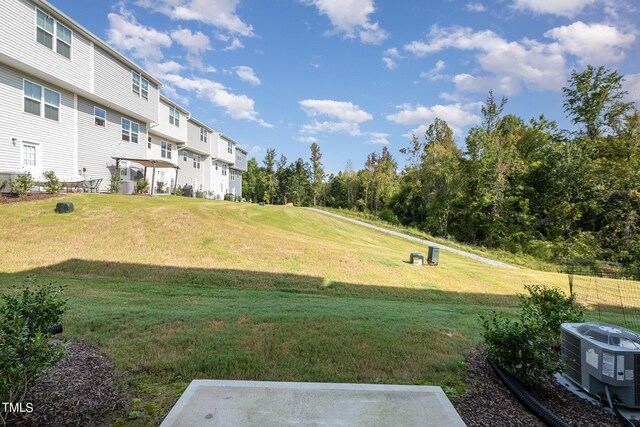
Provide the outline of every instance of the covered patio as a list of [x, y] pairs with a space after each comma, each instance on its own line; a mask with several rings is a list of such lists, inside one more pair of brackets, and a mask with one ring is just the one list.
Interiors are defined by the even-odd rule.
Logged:
[[155, 181], [156, 169], [171, 168], [175, 169], [176, 175], [173, 190], [173, 194], [177, 193], [176, 192], [178, 179], [178, 172], [180, 167], [170, 162], [165, 160], [149, 159], [142, 159], [123, 157], [112, 157], [116, 162], [116, 171], [119, 171], [120, 163], [122, 161], [127, 161], [140, 164], [144, 167], [144, 179], [148, 178], [147, 177], [147, 172], [148, 168], [152, 168], [152, 179], [150, 193], [153, 196], [155, 192]]

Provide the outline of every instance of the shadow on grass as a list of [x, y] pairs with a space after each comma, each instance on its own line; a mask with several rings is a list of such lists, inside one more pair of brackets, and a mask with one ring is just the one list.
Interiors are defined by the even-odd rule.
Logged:
[[198, 285], [219, 288], [313, 294], [317, 295], [388, 299], [395, 300], [470, 305], [515, 307], [518, 303], [517, 295], [486, 294], [480, 289], [476, 292], [455, 292], [436, 289], [421, 289], [392, 286], [366, 285], [333, 281], [329, 281], [322, 277], [299, 274], [275, 273], [257, 271], [226, 269], [205, 269], [117, 262], [105, 262], [76, 259], [71, 259], [63, 262], [14, 274], [0, 274], [0, 280], [6, 282], [25, 275], [52, 276], [73, 279], [100, 278], [172, 285]]

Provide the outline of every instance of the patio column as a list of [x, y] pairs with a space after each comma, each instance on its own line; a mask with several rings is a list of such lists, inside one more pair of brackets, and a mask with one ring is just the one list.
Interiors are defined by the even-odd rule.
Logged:
[[173, 194], [176, 195], [177, 189], [178, 177], [179, 167], [175, 167], [176, 174], [175, 179], [174, 186], [174, 190]]
[[[156, 167], [156, 163], [157, 162], [153, 161], [153, 171], [151, 187], [151, 195], [154, 195], [155, 183]], [[146, 166], [145, 168], [145, 180], [146, 178]]]

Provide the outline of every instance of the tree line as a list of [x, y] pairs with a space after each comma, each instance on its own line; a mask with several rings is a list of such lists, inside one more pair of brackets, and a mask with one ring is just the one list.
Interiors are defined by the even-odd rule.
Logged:
[[464, 148], [459, 148], [447, 121], [437, 118], [420, 137], [414, 135], [409, 144], [399, 152], [406, 157], [406, 165], [401, 171], [388, 148], [369, 154], [362, 169], [355, 170], [351, 162], [340, 173], [325, 176], [319, 146], [312, 144], [309, 162], [299, 159], [289, 164], [283, 154], [277, 162], [275, 150], [268, 150], [261, 167], [255, 159], [250, 160], [243, 182], [243, 195], [248, 199], [273, 203], [293, 203], [298, 206], [319, 205], [365, 212], [392, 223], [416, 227], [435, 236], [530, 255], [549, 261], [578, 258], [607, 260], [640, 268], [640, 116], [635, 104], [626, 101], [622, 74], [604, 67], [588, 66], [583, 72], [573, 71], [566, 87], [562, 89], [564, 110], [575, 125], [575, 130], [560, 129], [557, 124], [541, 115], [528, 121], [505, 111], [509, 104], [506, 98], [497, 99], [490, 91], [483, 106], [481, 123], [469, 130], [464, 140]]

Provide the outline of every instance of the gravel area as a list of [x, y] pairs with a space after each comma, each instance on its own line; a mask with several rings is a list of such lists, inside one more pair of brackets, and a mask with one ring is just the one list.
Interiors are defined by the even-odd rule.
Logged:
[[82, 341], [70, 341], [66, 346], [66, 355], [62, 360], [48, 369], [46, 375], [27, 395], [23, 402], [32, 402], [34, 411], [21, 419], [11, 421], [11, 425], [26, 426], [88, 427], [108, 424], [107, 418], [115, 411], [125, 407], [126, 402], [119, 394], [115, 385], [115, 373], [112, 363], [95, 345]]
[[415, 237], [406, 234], [380, 227], [361, 221], [353, 219], [319, 209], [313, 208], [305, 208], [316, 212], [337, 218], [385, 233], [430, 246], [434, 246], [446, 251], [490, 265], [505, 268], [518, 269], [518, 267], [498, 261], [493, 260], [465, 251], [445, 246], [428, 240]]
[[[462, 418], [469, 427], [515, 427], [519, 426], [536, 427], [545, 425], [534, 415], [527, 410], [510, 392], [496, 375], [480, 350], [477, 349], [467, 356], [468, 370], [464, 378], [465, 383], [469, 385], [469, 390], [463, 395], [453, 399], [452, 402]], [[601, 409], [573, 394], [564, 387], [557, 383], [553, 377], [549, 377], [549, 381], [536, 388], [527, 390], [534, 398], [572, 426], [595, 426], [599, 427], [618, 426], [622, 425], [614, 415], [606, 413]]]

